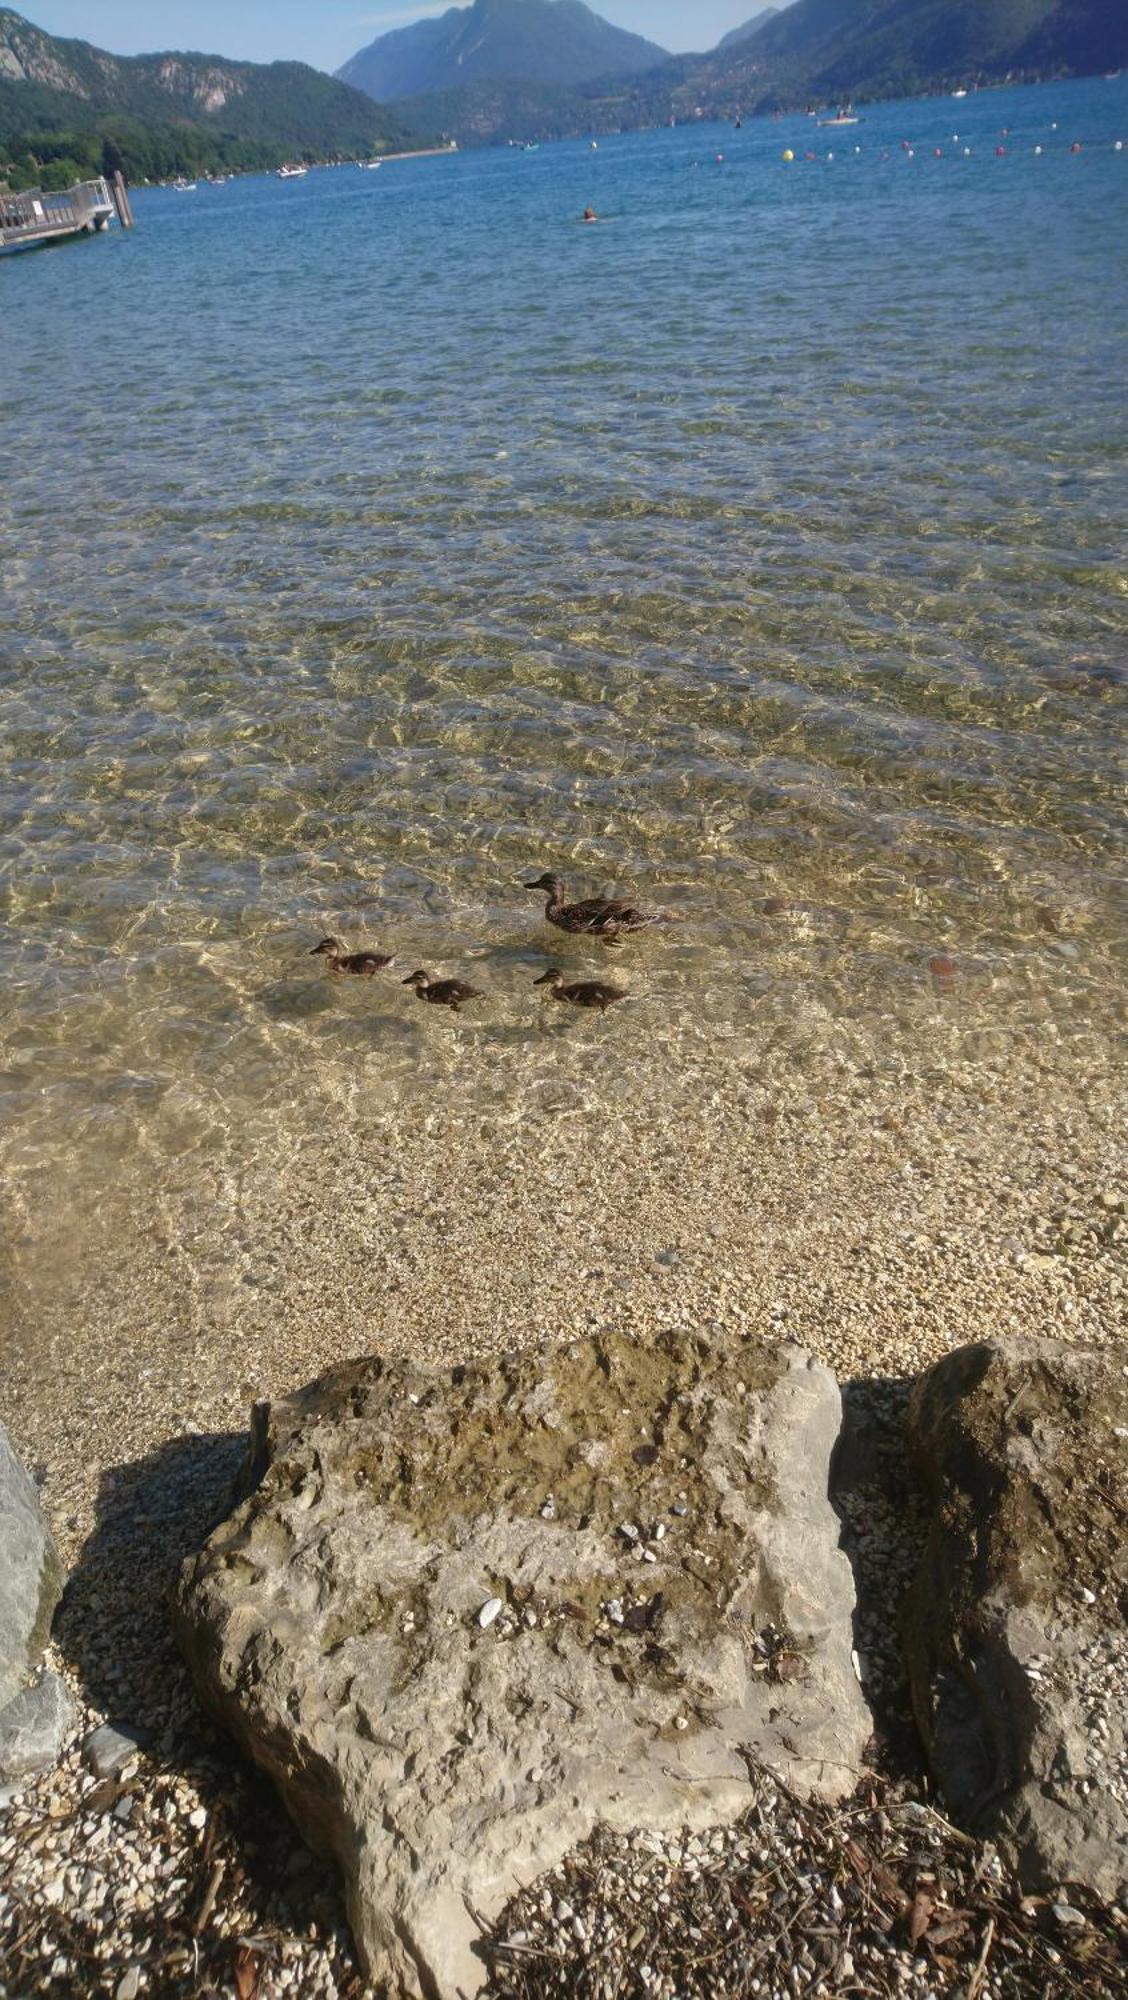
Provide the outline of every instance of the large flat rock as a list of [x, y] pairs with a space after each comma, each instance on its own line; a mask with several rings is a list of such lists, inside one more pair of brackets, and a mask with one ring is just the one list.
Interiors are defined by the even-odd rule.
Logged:
[[1043, 1887], [1076, 1880], [1113, 1902], [1128, 1896], [1128, 1374], [1117, 1357], [1074, 1349], [1058, 1341], [1006, 1341], [961, 1349], [921, 1378], [910, 1409], [909, 1440], [934, 1508], [928, 1542], [907, 1609], [908, 1660], [917, 1722], [950, 1810], [966, 1824], [1007, 1844], [1030, 1882]]
[[854, 1786], [870, 1724], [851, 1664], [852, 1579], [827, 1494], [841, 1403], [834, 1377], [803, 1354], [665, 1335], [649, 1345], [597, 1339], [435, 1374], [405, 1361], [368, 1360], [334, 1371], [295, 1397], [256, 1409], [244, 1499], [183, 1573], [175, 1611], [179, 1633], [204, 1700], [278, 1785], [299, 1827], [342, 1865], [356, 1940], [369, 1975], [403, 1994], [453, 1997], [483, 1982], [471, 1909], [487, 1917], [603, 1821], [615, 1828], [700, 1826], [734, 1819], [748, 1802], [747, 1758], [756, 1758], [793, 1786], [837, 1798]]
[[17, 1695], [42, 1656], [62, 1584], [61, 1567], [41, 1509], [36, 1486], [15, 1453], [4, 1425], [0, 1422], [0, 1710]]

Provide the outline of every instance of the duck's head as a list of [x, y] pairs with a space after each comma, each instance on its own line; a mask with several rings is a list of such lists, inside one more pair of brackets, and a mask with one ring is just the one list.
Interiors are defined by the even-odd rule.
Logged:
[[341, 940], [331, 936], [322, 939], [311, 951], [309, 955], [321, 955], [334, 956], [339, 954], [343, 948]]
[[536, 986], [547, 985], [556, 990], [564, 981], [564, 974], [560, 968], [553, 966], [547, 969], [544, 974], [533, 982]]
[[540, 877], [523, 885], [528, 890], [543, 890], [555, 899], [559, 899], [563, 893], [563, 884], [560, 878], [550, 873], [545, 873]]
[[401, 982], [404, 986], [409, 986], [421, 991], [426, 989], [431, 982], [428, 973], [422, 969], [417, 969], [406, 979]]

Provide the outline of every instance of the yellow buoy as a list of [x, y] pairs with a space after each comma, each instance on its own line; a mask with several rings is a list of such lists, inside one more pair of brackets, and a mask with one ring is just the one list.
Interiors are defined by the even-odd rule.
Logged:
[[789, 163], [794, 161], [794, 152], [790, 149], [785, 149], [782, 154], [782, 161]]

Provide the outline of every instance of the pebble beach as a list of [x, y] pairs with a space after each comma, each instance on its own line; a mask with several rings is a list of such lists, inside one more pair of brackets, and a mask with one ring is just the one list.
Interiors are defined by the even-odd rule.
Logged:
[[[235, 1766], [199, 1710], [169, 1635], [165, 1600], [177, 1568], [220, 1512], [243, 1449], [250, 1398], [298, 1386], [338, 1360], [378, 1350], [449, 1362], [544, 1336], [664, 1325], [799, 1342], [850, 1382], [898, 1385], [954, 1346], [1012, 1330], [1127, 1349], [1121, 1285], [1125, 1222], [1116, 1077], [1088, 1075], [1064, 1095], [984, 1064], [973, 1097], [936, 1068], [893, 1085], [827, 1068], [790, 1094], [750, 1088], [737, 1116], [665, 1127], [629, 1113], [594, 1146], [581, 1120], [538, 1131], [430, 1129], [332, 1137], [293, 1165], [263, 1214], [250, 1199], [238, 1210], [244, 1252], [234, 1254], [228, 1214], [209, 1249], [236, 1261], [212, 1277], [207, 1243], [154, 1242], [139, 1281], [135, 1250], [101, 1259], [97, 1290], [51, 1297], [43, 1284], [10, 1368], [10, 1424], [28, 1462], [41, 1471], [63, 1557], [76, 1568], [51, 1654], [93, 1728], [106, 1719], [141, 1733], [146, 1749], [106, 1777], [91, 1772], [77, 1747], [58, 1770], [10, 1801], [1, 1858], [9, 1939], [26, 1934], [15, 1993], [229, 1993], [241, 1949], [272, 1991], [338, 1996], [361, 1992], [336, 1888], [287, 1828], [264, 1782]], [[615, 1874], [586, 1861], [574, 1907], [598, 1910], [599, 1936], [619, 1943], [604, 1964], [577, 1927], [532, 1918], [549, 1967], [517, 1947], [493, 1960], [499, 1993], [795, 1992], [768, 1970], [758, 1986], [689, 1984], [675, 1927], [647, 1961], [633, 1945], [632, 1903], [614, 1902]], [[896, 1594], [914, 1550], [876, 1493], [856, 1527], [885, 1586], [884, 1612], [865, 1639], [870, 1690], [895, 1728], [905, 1700], [895, 1627]], [[893, 1898], [889, 1932], [873, 1931], [853, 1972], [865, 1993], [937, 1991], [935, 1969], [906, 1947]], [[1069, 1991], [1071, 1934], [1015, 1904], [1027, 1984], [983, 1982], [982, 1993]], [[793, 1871], [807, 1868], [800, 1809], [774, 1804], [765, 1823]], [[738, 1887], [748, 1842], [726, 1836], [707, 1865]], [[1125, 1976], [1101, 1921], [1087, 1933], [1111, 1993]], [[671, 1908], [687, 1879], [681, 1856], [645, 1853], [645, 1880], [665, 1868]], [[882, 1867], [896, 1845], [875, 1803]]]

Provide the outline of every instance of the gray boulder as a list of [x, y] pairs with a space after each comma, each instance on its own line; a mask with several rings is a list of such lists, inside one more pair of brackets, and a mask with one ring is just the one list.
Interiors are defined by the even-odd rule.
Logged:
[[62, 1586], [62, 1570], [41, 1509], [35, 1485], [16, 1455], [4, 1426], [0, 1422], [0, 1710], [15, 1696], [41, 1658]]
[[697, 1827], [734, 1819], [747, 1804], [749, 1756], [797, 1787], [836, 1799], [854, 1786], [871, 1724], [851, 1664], [852, 1579], [826, 1492], [841, 1403], [834, 1377], [804, 1355], [665, 1335], [651, 1345], [596, 1339], [440, 1373], [403, 1361], [369, 1360], [336, 1370], [284, 1403], [256, 1406], [243, 1501], [183, 1571], [173, 1615], [203, 1699], [277, 1784], [301, 1830], [342, 1866], [357, 1945], [370, 1978], [406, 1995], [453, 1996], [482, 1984], [472, 1912], [492, 1918], [514, 1893], [604, 1822], [617, 1829]]
[[963, 1823], [1004, 1843], [1034, 1887], [1074, 1881], [1115, 1902], [1128, 1892], [1128, 1373], [1117, 1358], [1048, 1341], [1005, 1341], [958, 1350], [921, 1379], [910, 1407], [909, 1441], [933, 1509], [927, 1545], [906, 1609], [907, 1654], [916, 1720], [949, 1808]]
[[44, 1672], [33, 1686], [22, 1689], [0, 1712], [0, 1776], [10, 1782], [31, 1777], [56, 1762], [76, 1721], [75, 1705], [64, 1682], [53, 1672]]

